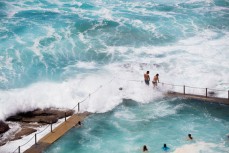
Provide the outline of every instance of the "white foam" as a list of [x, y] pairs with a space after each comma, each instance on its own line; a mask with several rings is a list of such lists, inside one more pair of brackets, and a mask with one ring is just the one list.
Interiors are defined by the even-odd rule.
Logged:
[[[9, 116], [17, 113], [15, 112], [32, 110], [38, 108], [56, 107], [61, 108], [73, 108], [76, 104], [102, 85], [101, 89], [100, 89], [82, 104], [81, 111], [100, 112], [105, 112], [112, 109], [116, 106], [121, 103], [123, 98], [133, 99], [133, 100], [144, 103], [150, 102], [152, 99], [160, 97], [162, 95], [160, 93], [150, 94], [153, 90], [152, 86], [148, 87], [144, 83], [131, 81], [125, 81], [135, 79], [139, 80], [143, 79], [142, 73], [136, 74], [132, 72], [125, 69], [120, 68], [120, 65], [111, 65], [106, 66], [105, 70], [101, 71], [96, 74], [84, 75], [79, 75], [79, 77], [67, 80], [61, 83], [43, 82], [37, 83], [25, 88], [14, 89], [0, 92], [0, 107], [8, 109], [3, 109], [0, 113], [0, 119], [4, 119]], [[87, 68], [93, 68], [93, 63], [89, 63], [89, 67]], [[77, 66], [83, 66], [88, 63], [81, 63]], [[118, 90], [121, 86], [124, 90]], [[110, 83], [109, 81], [113, 78], [113, 79]], [[135, 66], [132, 67], [137, 69]]]
[[6, 132], [4, 133], [3, 134], [0, 138], [0, 141], [4, 141], [12, 137], [12, 135], [13, 135], [22, 128], [20, 126], [18, 123], [12, 122], [7, 122], [7, 124], [8, 124], [10, 129]]
[[226, 152], [227, 148], [225, 148], [222, 146], [218, 144], [219, 145], [212, 143], [202, 142], [198, 142], [196, 143], [188, 144], [184, 145], [179, 148], [178, 148], [172, 153], [201, 153], [205, 152], [210, 153], [215, 153], [217, 148], [220, 147], [220, 150], [225, 150]]
[[95, 66], [95, 62], [78, 62], [77, 65], [78, 68], [82, 68], [91, 69], [95, 68], [96, 64]]
[[21, 44], [25, 44], [27, 43], [23, 41], [20, 36], [19, 36], [15, 34], [14, 35], [15, 37], [17, 42]]
[[99, 13], [97, 14], [103, 17], [104, 19], [111, 20], [113, 19], [112, 15], [112, 11], [110, 11], [110, 10], [106, 8], [104, 8], [100, 9], [97, 13]]
[[0, 82], [8, 82], [8, 79], [5, 77], [4, 76], [0, 76]]
[[[143, 80], [143, 74], [149, 69], [151, 78], [157, 73], [160, 73], [160, 82], [166, 82], [175, 84], [197, 86], [195, 87], [221, 88], [228, 89], [228, 84], [222, 84], [222, 82], [229, 82], [229, 78], [227, 77], [228, 63], [226, 56], [219, 54], [215, 55], [217, 51], [213, 50], [206, 55], [201, 52], [196, 51], [197, 48], [203, 50], [201, 45], [206, 42], [201, 41], [189, 44], [190, 39], [179, 42], [178, 45], [162, 47], [144, 47], [140, 48], [114, 47], [108, 47], [108, 53], [117, 52], [124, 53], [130, 50], [134, 50], [134, 54], [132, 54], [128, 57], [129, 62], [114, 64], [109, 64], [104, 67], [100, 67], [100, 70], [94, 74], [82, 74], [77, 77], [61, 83], [43, 82], [37, 83], [25, 88], [8, 90], [0, 93], [1, 108], [10, 108], [8, 109], [3, 109], [0, 113], [0, 119], [4, 119], [10, 115], [19, 111], [27, 111], [35, 108], [58, 107], [71, 108], [79, 101], [101, 85], [107, 82], [114, 77], [116, 77], [109, 85], [105, 86], [82, 105], [82, 109], [85, 110], [95, 112], [104, 112], [112, 109], [120, 103], [124, 97], [143, 103], [148, 102], [160, 96], [160, 94], [152, 94], [152, 88], [147, 86], [143, 83], [128, 80]], [[88, 69], [94, 69], [97, 65], [93, 62], [78, 62], [74, 67]], [[154, 55], [163, 54], [163, 58], [152, 57], [148, 58], [140, 59], [135, 56], [142, 53], [153, 53]], [[222, 41], [215, 42], [217, 47], [219, 43], [225, 45], [223, 41], [229, 38], [221, 37]], [[7, 67], [10, 68], [12, 59], [8, 59], [6, 62]], [[207, 38], [215, 36], [215, 32], [211, 32], [205, 37]], [[217, 62], [220, 69], [219, 74], [213, 72], [217, 72], [216, 65]], [[184, 50], [181, 52], [176, 53], [176, 50]], [[122, 86], [122, 91], [118, 90]], [[209, 68], [209, 64], [214, 66], [210, 67]], [[170, 52], [174, 50], [174, 54]], [[215, 63], [211, 63], [213, 59]], [[225, 68], [221, 66], [225, 64]], [[100, 96], [102, 95], [106, 95], [106, 97]], [[200, 33], [200, 38], [203, 36]]]
[[214, 1], [212, 0], [188, 0], [190, 1], [185, 2], [189, 4], [192, 3], [200, 3], [201, 2], [209, 4], [212, 3], [214, 4]]

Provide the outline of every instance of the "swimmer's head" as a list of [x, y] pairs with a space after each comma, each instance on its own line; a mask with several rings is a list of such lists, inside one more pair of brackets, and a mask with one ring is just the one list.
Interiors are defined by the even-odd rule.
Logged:
[[148, 151], [147, 147], [146, 146], [145, 144], [143, 147], [143, 151]]

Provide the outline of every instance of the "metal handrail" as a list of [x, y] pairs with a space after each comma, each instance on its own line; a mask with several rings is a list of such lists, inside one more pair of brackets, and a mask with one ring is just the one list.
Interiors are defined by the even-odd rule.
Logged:
[[[183, 87], [183, 86], [191, 88], [200, 89], [206, 89], [206, 88], [195, 87], [184, 85], [179, 85], [171, 84], [163, 82], [159, 82], [159, 83], [167, 85], [176, 86], [178, 86]], [[228, 90], [218, 89], [207, 88], [207, 89], [216, 91], [226, 91]]]

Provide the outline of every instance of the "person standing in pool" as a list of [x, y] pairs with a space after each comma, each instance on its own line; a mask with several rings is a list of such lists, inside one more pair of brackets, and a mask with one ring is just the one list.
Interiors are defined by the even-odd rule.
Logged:
[[159, 74], [156, 74], [154, 77], [152, 82], [154, 87], [158, 86], [157, 85], [158, 82], [159, 84]]
[[144, 75], [145, 84], [148, 85], [149, 85], [150, 81], [149, 71], [147, 71]]

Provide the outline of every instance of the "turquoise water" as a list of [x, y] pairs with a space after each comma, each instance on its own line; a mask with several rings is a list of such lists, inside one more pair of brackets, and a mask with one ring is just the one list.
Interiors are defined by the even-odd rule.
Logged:
[[[215, 105], [204, 105], [197, 103], [190, 103], [186, 101], [182, 104], [176, 100], [169, 102], [156, 100], [163, 98], [163, 92], [168, 90], [159, 88], [161, 92], [157, 92], [151, 87], [139, 82], [143, 80], [143, 74], [149, 70], [151, 79], [156, 73], [160, 73], [160, 82], [213, 89], [221, 89], [222, 93], [216, 91], [215, 95], [222, 97], [227, 97], [229, 88], [229, 4], [228, 0], [159, 0], [155, 1], [149, 0], [52, 0], [0, 0], [0, 120], [4, 120], [8, 117], [18, 112], [30, 111], [39, 108], [47, 108], [51, 107], [71, 109], [96, 89], [104, 85], [100, 90], [81, 104], [81, 112], [104, 113], [102, 114], [95, 114], [85, 121], [83, 128], [66, 135], [72, 137], [69, 148], [53, 146], [54, 150], [68, 149], [72, 148], [84, 152], [95, 150], [102, 152], [114, 151], [120, 149], [120, 152], [137, 152], [144, 143], [154, 152], [159, 152], [162, 144], [166, 142], [174, 152], [177, 148], [183, 149], [192, 148], [211, 147], [222, 152], [229, 146], [225, 141], [225, 136], [228, 131], [228, 118], [222, 116], [227, 113], [227, 107]], [[192, 133], [198, 143], [190, 144], [183, 140], [188, 133]], [[130, 99], [136, 102], [125, 101], [122, 105], [123, 99]], [[194, 91], [203, 95], [205, 91]], [[210, 126], [205, 133], [206, 125]], [[63, 143], [69, 143], [67, 138]], [[126, 80], [137, 80], [137, 82]], [[118, 90], [121, 86], [122, 91]], [[96, 126], [105, 128], [96, 128]]]
[[[165, 0], [158, 1], [144, 0], [140, 1], [132, 0], [125, 1], [119, 0], [110, 1], [106, 0], [93, 1], [95, 0], [72, 1], [58, 0], [54, 1], [46, 0], [24, 0], [26, 1], [14, 0], [6, 1], [0, 0], [0, 7], [0, 89], [11, 89], [28, 86], [37, 82], [47, 81], [61, 82], [66, 79], [73, 78], [83, 73], [96, 73], [97, 68], [93, 71], [82, 68], [71, 66], [81, 62], [91, 62], [95, 63], [98, 69], [103, 69], [105, 65], [113, 63], [125, 63], [128, 61], [138, 61], [148, 63], [152, 62], [161, 65], [160, 73], [173, 72], [168, 64], [174, 64], [177, 70], [181, 69], [176, 60], [185, 65], [186, 68], [191, 68], [192, 65], [202, 68], [211, 75], [212, 70], [221, 68], [224, 75], [228, 70], [228, 62], [225, 60], [229, 58], [228, 47], [228, 34], [229, 30], [228, 9], [229, 4], [227, 0], [192, 0], [188, 1], [180, 0], [175, 1]], [[228, 78], [221, 77], [219, 81], [228, 83]], [[213, 63], [207, 59], [215, 57]], [[203, 74], [202, 70], [193, 72]], [[188, 72], [184, 70], [184, 75], [188, 76]], [[182, 61], [180, 57], [186, 58], [186, 61]], [[221, 61], [226, 61], [221, 64], [218, 65]], [[152, 61], [148, 61], [150, 56]], [[206, 64], [202, 63], [203, 59]], [[200, 66], [197, 62], [201, 62]]]
[[[73, 108], [79, 100], [83, 99], [91, 92], [114, 77], [130, 80], [143, 80], [143, 74], [149, 69], [151, 78], [158, 72], [160, 76], [160, 81], [168, 83], [206, 88], [220, 89], [226, 92], [216, 95], [226, 97], [229, 89], [229, 44], [229, 2], [225, 0], [178, 0], [174, 1], [168, 0], [153, 1], [149, 0], [138, 1], [134, 0], [81, 0], [77, 1], [53, 0], [0, 0], [0, 107], [4, 109], [0, 110], [0, 119], [4, 120], [8, 116], [20, 111], [27, 111], [38, 108], [59, 107]], [[82, 111], [104, 112], [112, 109], [121, 102], [124, 97], [140, 102], [149, 102], [152, 98], [145, 99], [146, 88], [117, 79], [113, 81], [109, 88], [101, 91], [99, 95], [106, 95], [111, 98], [109, 107], [101, 108], [107, 100], [97, 97], [93, 97], [91, 104], [86, 104]], [[115, 91], [120, 87], [125, 87], [125, 94], [120, 94]]]
[[[180, 99], [168, 99], [166, 100], [159, 100], [146, 104], [140, 104], [131, 100], [124, 100], [124, 102], [111, 111], [100, 114], [93, 114], [83, 121], [83, 125], [78, 128], [74, 128], [61, 138], [45, 151], [45, 153], [82, 152], [84, 153], [99, 152], [106, 153], [110, 152], [119, 153], [133, 153], [141, 152], [141, 148], [143, 145], [147, 145], [150, 152], [163, 152], [161, 148], [165, 142], [170, 148], [170, 152], [197, 153], [227, 153], [229, 150], [229, 140], [227, 136], [229, 131], [229, 107], [224, 105], [204, 103], [205, 102]], [[191, 133], [195, 141], [186, 141], [188, 133]]]

